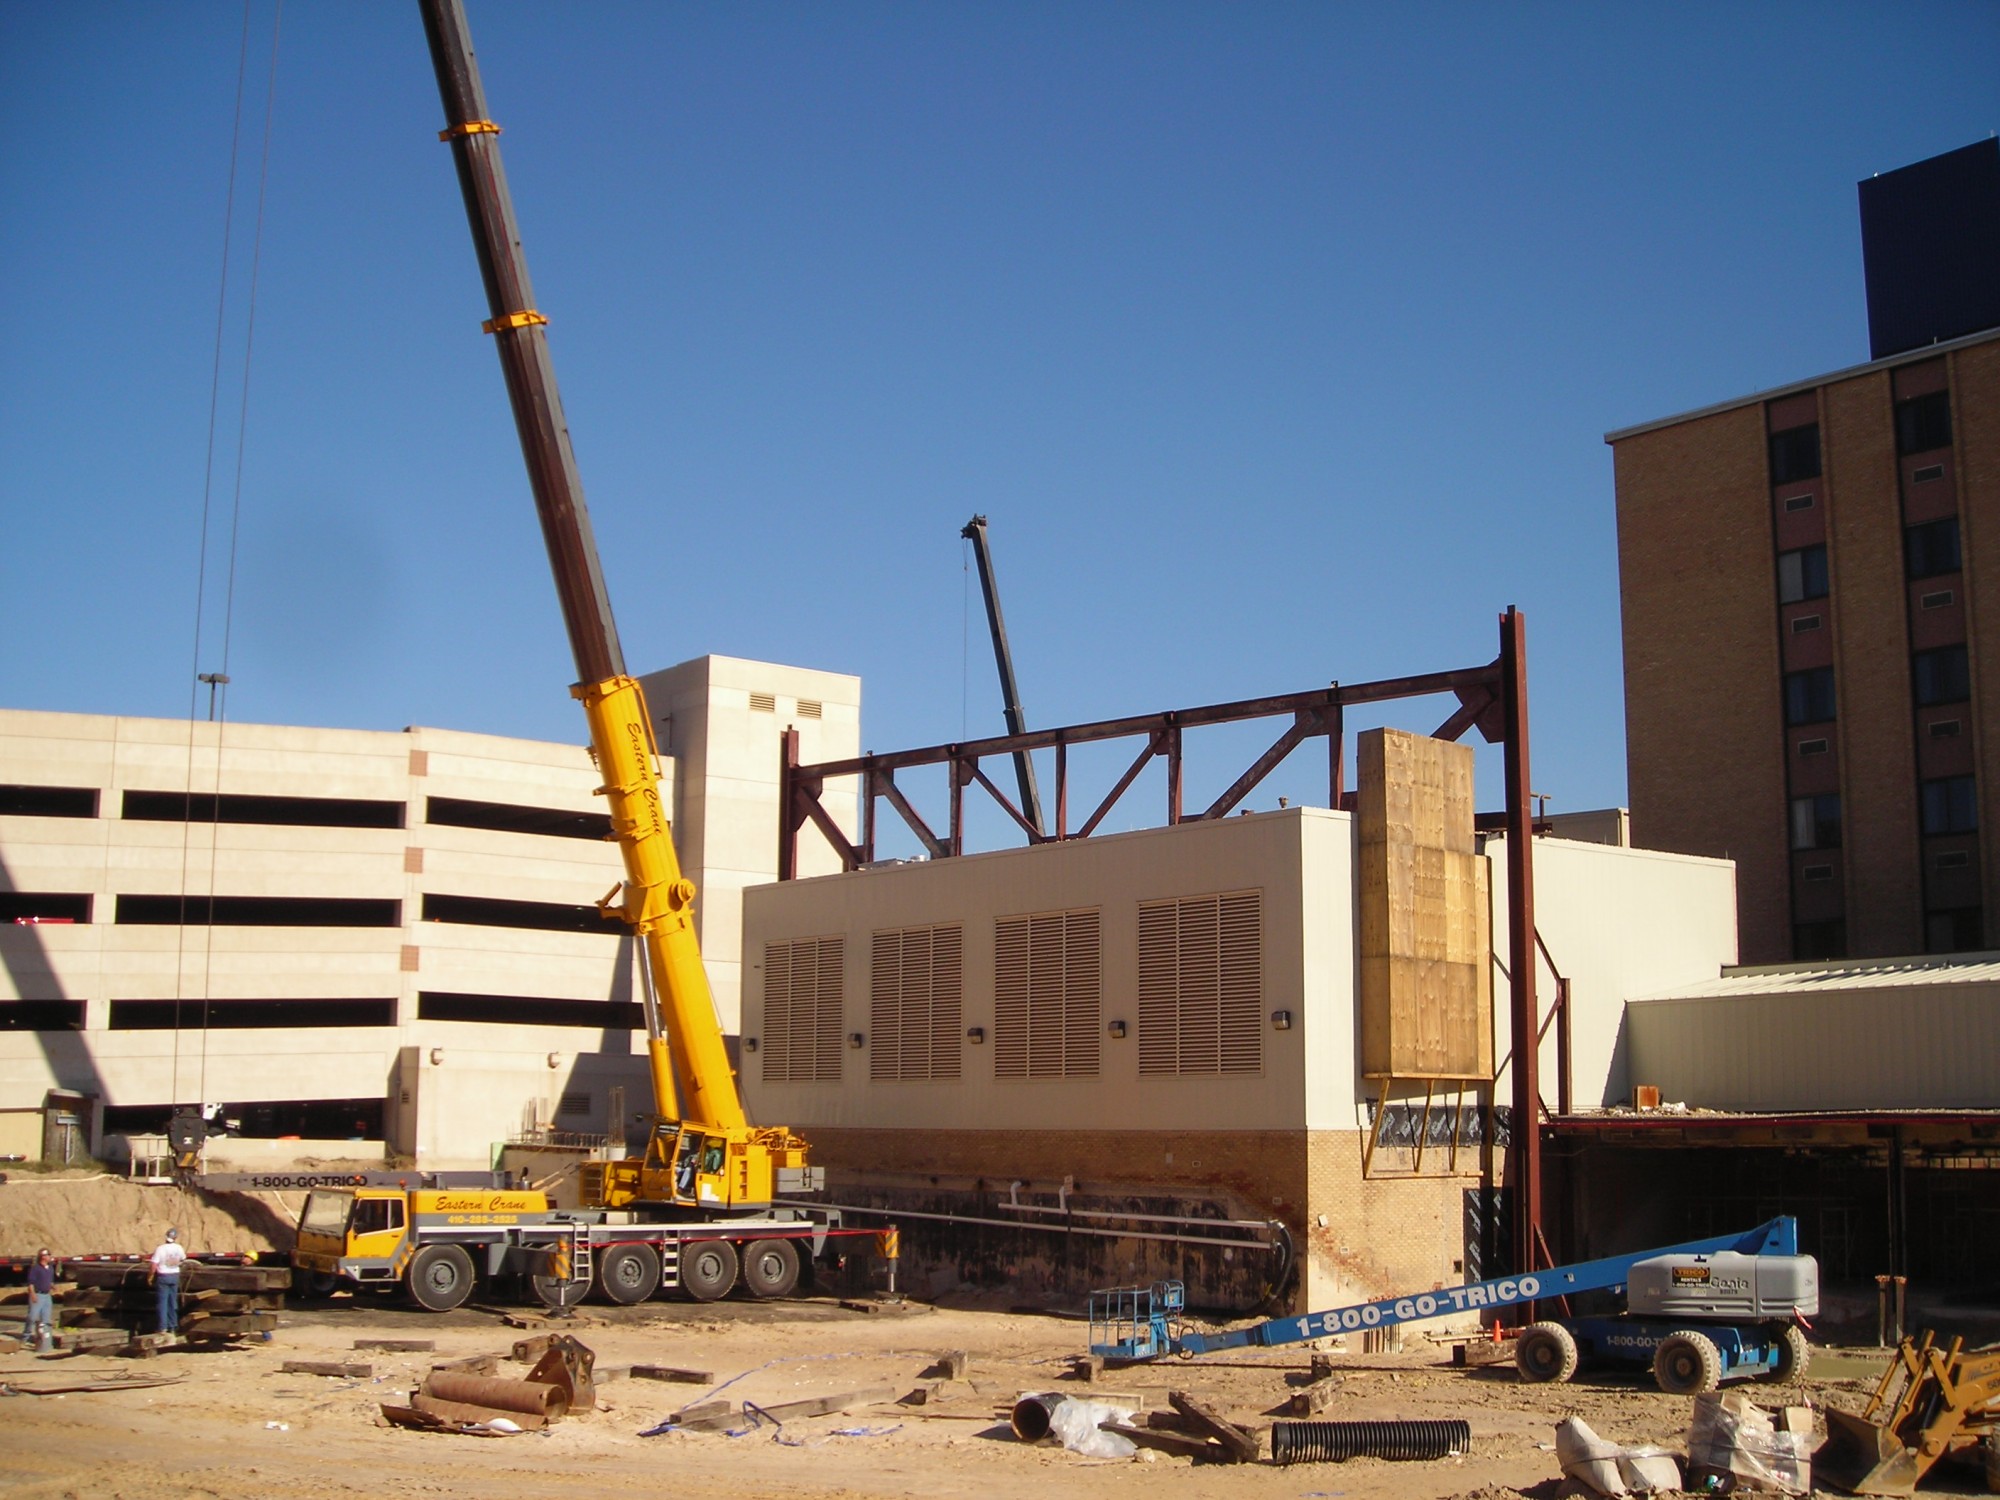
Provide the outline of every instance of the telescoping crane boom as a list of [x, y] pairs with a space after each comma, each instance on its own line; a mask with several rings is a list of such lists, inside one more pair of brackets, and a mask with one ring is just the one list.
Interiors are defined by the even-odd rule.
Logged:
[[[1005, 719], [1009, 735], [1024, 734], [1027, 726], [1002, 613], [987, 531], [987, 517], [975, 514], [961, 530], [961, 537], [971, 543], [980, 580], [1002, 690]], [[1014, 752], [1022, 815], [1038, 838], [1047, 832], [1032, 756], [1026, 749]]]
[[718, 1213], [767, 1206], [775, 1194], [808, 1188], [807, 1143], [787, 1128], [750, 1125], [731, 1070], [693, 925], [694, 886], [681, 873], [659, 787], [656, 743], [639, 683], [627, 674], [557, 388], [542, 315], [537, 309], [500, 159], [498, 128], [489, 118], [461, 0], [419, 0], [447, 123], [439, 138], [451, 145], [490, 310], [484, 328], [495, 340], [578, 674], [571, 694], [581, 700], [627, 878], [598, 904], [606, 916], [627, 922], [645, 951], [645, 1011], [656, 1116], [643, 1155], [586, 1166], [581, 1185], [586, 1201], [614, 1207], [642, 1201]]

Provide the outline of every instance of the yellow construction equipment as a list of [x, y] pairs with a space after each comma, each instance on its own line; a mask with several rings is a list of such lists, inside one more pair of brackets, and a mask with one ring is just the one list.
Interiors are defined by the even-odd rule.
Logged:
[[1954, 1337], [1946, 1347], [1938, 1348], [1934, 1332], [1927, 1331], [1920, 1342], [1903, 1339], [1863, 1412], [1858, 1415], [1827, 1408], [1828, 1437], [1813, 1458], [1814, 1479], [1855, 1495], [1908, 1497], [1929, 1470], [1955, 1448], [1969, 1446], [2000, 1431], [2000, 1349], [1964, 1353], [1962, 1338]]

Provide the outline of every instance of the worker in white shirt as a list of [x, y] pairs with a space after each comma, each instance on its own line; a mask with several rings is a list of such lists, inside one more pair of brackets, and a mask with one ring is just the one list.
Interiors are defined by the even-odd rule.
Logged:
[[162, 1243], [151, 1253], [148, 1279], [156, 1287], [158, 1324], [160, 1333], [177, 1333], [180, 1299], [181, 1269], [187, 1254], [179, 1242], [179, 1228], [168, 1228]]

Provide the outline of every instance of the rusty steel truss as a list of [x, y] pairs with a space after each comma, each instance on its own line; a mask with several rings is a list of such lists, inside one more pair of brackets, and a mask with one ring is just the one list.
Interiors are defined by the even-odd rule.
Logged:
[[[1546, 1024], [1538, 1007], [1524, 617], [1511, 606], [1499, 619], [1499, 655], [1483, 665], [1416, 676], [1322, 687], [1301, 692], [811, 764], [800, 764], [797, 730], [784, 732], [781, 770], [779, 879], [796, 876], [798, 834], [810, 822], [852, 871], [876, 860], [877, 803], [888, 803], [933, 860], [963, 854], [965, 790], [982, 788], [1033, 844], [1089, 838], [1154, 759], [1166, 760], [1167, 825], [1225, 817], [1289, 755], [1313, 738], [1328, 741], [1328, 806], [1339, 807], [1343, 798], [1344, 714], [1349, 707], [1450, 694], [1458, 707], [1430, 733], [1454, 741], [1472, 729], [1503, 748], [1509, 929], [1507, 966], [1513, 1055], [1509, 1178], [1514, 1200], [1513, 1263], [1523, 1269], [1548, 1260], [1542, 1229], [1541, 1109], [1536, 1046], [1521, 1041], [1540, 1037]], [[1273, 718], [1290, 720], [1271, 744], [1209, 807], [1191, 813], [1183, 806], [1183, 737], [1192, 728]], [[1127, 769], [1079, 826], [1070, 829], [1068, 747], [1120, 739], [1144, 741]], [[1042, 832], [986, 773], [981, 762], [1038, 750], [1054, 751], [1054, 825]], [[949, 766], [949, 818], [943, 833], [931, 828], [896, 782], [898, 772], [935, 765]], [[860, 835], [851, 841], [821, 801], [826, 784], [847, 778], [859, 781]], [[1566, 1009], [1559, 1014], [1566, 1041]]]

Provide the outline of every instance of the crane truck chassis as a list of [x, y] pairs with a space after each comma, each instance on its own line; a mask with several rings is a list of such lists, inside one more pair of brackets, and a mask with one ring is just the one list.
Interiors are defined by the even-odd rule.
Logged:
[[1713, 1390], [1725, 1379], [1753, 1377], [1784, 1381], [1803, 1373], [1811, 1352], [1798, 1320], [1818, 1313], [1818, 1267], [1813, 1257], [1798, 1254], [1796, 1219], [1777, 1217], [1750, 1231], [1273, 1320], [1206, 1335], [1184, 1326], [1185, 1288], [1174, 1282], [1094, 1293], [1090, 1304], [1092, 1354], [1141, 1361], [1169, 1354], [1191, 1356], [1229, 1348], [1280, 1345], [1409, 1322], [1564, 1299], [1573, 1294], [1623, 1287], [1629, 1304], [1624, 1314], [1539, 1321], [1522, 1330], [1516, 1345], [1516, 1366], [1527, 1381], [1568, 1380], [1585, 1361], [1651, 1368], [1661, 1389], [1677, 1395]]
[[549, 1307], [568, 1307], [592, 1292], [617, 1305], [635, 1305], [665, 1290], [702, 1302], [722, 1298], [738, 1285], [753, 1298], [789, 1297], [832, 1243], [861, 1238], [880, 1240], [878, 1231], [841, 1228], [837, 1212], [782, 1209], [761, 1216], [711, 1220], [665, 1219], [644, 1210], [554, 1209], [539, 1191], [322, 1187], [310, 1192], [300, 1218], [292, 1262], [304, 1286], [324, 1292], [343, 1282], [362, 1288], [402, 1289], [424, 1309], [445, 1313], [465, 1303], [481, 1285], [513, 1277]]

